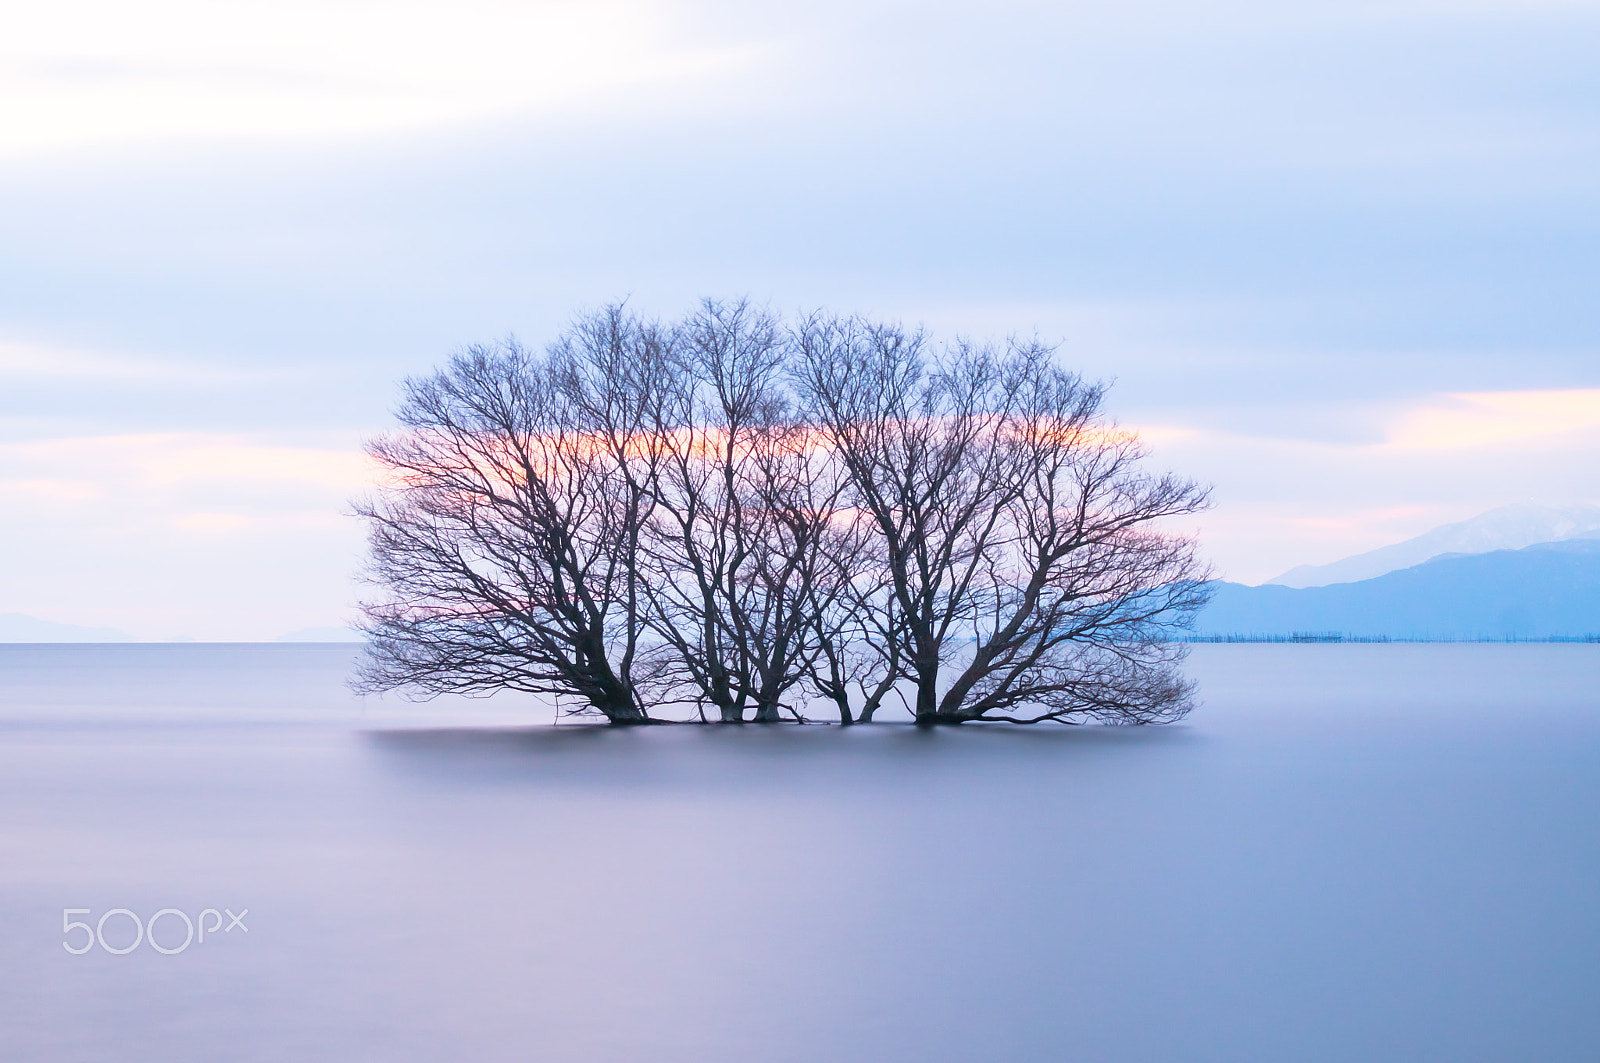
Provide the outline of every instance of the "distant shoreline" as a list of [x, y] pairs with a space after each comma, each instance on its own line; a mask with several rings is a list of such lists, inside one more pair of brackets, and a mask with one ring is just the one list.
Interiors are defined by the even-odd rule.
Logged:
[[1299, 644], [1322, 643], [1581, 643], [1600, 644], [1600, 634], [1527, 636], [1511, 635], [1447, 636], [1413, 636], [1359, 635], [1334, 632], [1295, 632], [1284, 634], [1233, 633], [1229, 634], [1195, 635], [1175, 640], [1186, 643], [1292, 643]]

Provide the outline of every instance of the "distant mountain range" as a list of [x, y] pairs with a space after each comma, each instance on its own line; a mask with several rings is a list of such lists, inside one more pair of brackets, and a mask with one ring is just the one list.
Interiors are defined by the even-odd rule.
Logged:
[[1300, 565], [1267, 582], [1271, 585], [1304, 588], [1365, 580], [1417, 565], [1444, 554], [1478, 554], [1502, 550], [1514, 550], [1536, 544], [1579, 538], [1600, 538], [1600, 506], [1588, 505], [1560, 508], [1509, 504], [1464, 521], [1440, 526], [1415, 538], [1323, 565]]
[[[1393, 545], [1321, 566], [1300, 566], [1257, 588], [1223, 581], [1214, 585], [1214, 599], [1198, 617], [1196, 635], [1288, 636], [1297, 633], [1335, 633], [1355, 637], [1442, 638], [1581, 636], [1600, 633], [1600, 504], [1562, 508], [1506, 506]], [[133, 637], [117, 629], [56, 623], [14, 613], [0, 613], [0, 642], [134, 642]], [[315, 627], [280, 635], [277, 642], [363, 641], [362, 633], [345, 627]]]
[[1199, 616], [1196, 631], [1198, 635], [1256, 635], [1325, 632], [1362, 637], [1443, 638], [1575, 636], [1600, 633], [1600, 539], [1588, 538], [1543, 543], [1516, 549], [1465, 555], [1449, 554], [1374, 578], [1315, 587], [1257, 586], [1218, 582], [1213, 600]]
[[16, 613], [0, 613], [0, 643], [101, 642], [123, 642], [134, 641], [131, 635], [116, 629], [107, 627], [91, 627], [51, 622]]

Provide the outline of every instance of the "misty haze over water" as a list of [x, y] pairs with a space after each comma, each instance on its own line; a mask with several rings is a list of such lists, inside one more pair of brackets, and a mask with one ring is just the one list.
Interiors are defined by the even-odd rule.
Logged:
[[[1593, 1060], [1600, 1051], [1600, 905], [1600, 648], [1590, 645], [1199, 645], [1189, 663], [1204, 704], [1183, 724], [1162, 728], [866, 727], [551, 729], [549, 709], [530, 698], [361, 703], [341, 686], [357, 648], [325, 645], [0, 646], [0, 1056], [7, 1060], [504, 1060], [619, 1061], [1150, 1060]], [[248, 911], [246, 925], [174, 954], [64, 950], [62, 911]], [[183, 928], [169, 917], [160, 939], [174, 948]]]

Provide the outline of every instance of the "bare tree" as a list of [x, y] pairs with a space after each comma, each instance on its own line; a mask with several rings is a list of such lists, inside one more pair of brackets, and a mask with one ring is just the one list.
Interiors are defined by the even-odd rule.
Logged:
[[707, 302], [676, 329], [660, 331], [660, 341], [636, 352], [633, 365], [590, 364], [585, 385], [572, 391], [595, 433], [607, 440], [614, 461], [653, 504], [636, 563], [650, 576], [640, 583], [649, 602], [648, 622], [660, 641], [653, 658], [689, 702], [712, 708], [719, 723], [743, 723], [751, 706], [757, 723], [779, 720], [787, 697], [807, 679], [817, 646], [811, 609], [828, 605], [824, 582], [836, 555], [826, 550], [838, 490], [820, 489], [805, 425], [793, 422], [791, 401], [783, 389], [784, 336], [777, 319], [744, 303]]
[[[863, 538], [840, 506], [849, 481], [807, 423], [784, 416], [765, 423], [745, 464], [745, 508], [756, 517], [749, 573], [735, 589], [729, 611], [731, 639], [750, 663], [758, 722], [776, 721], [784, 698], [794, 693], [820, 694], [834, 700], [843, 723], [853, 722], [842, 681], [836, 689], [818, 681], [823, 660], [833, 666], [825, 675], [842, 680], [840, 648], [855, 612], [852, 574], [865, 555]], [[787, 415], [788, 408], [774, 408], [774, 412]]]
[[[833, 586], [830, 601], [818, 603], [811, 613], [816, 630], [817, 649], [808, 684], [817, 695], [833, 702], [842, 724], [873, 722], [875, 714], [906, 674], [902, 665], [904, 618], [897, 596], [875, 581], [882, 568], [875, 555], [876, 541], [856, 527], [843, 539], [842, 558], [848, 575]], [[852, 697], [859, 693], [860, 709], [852, 716]]]
[[357, 504], [370, 529], [369, 580], [388, 593], [364, 606], [370, 645], [356, 686], [366, 692], [405, 687], [431, 694], [512, 689], [569, 696], [615, 723], [646, 722], [650, 715], [634, 675], [645, 621], [637, 567], [638, 539], [652, 506], [648, 495], [629, 482], [576, 418], [553, 367], [511, 341], [496, 347], [472, 347], [432, 377], [407, 380], [398, 417], [406, 431], [377, 438], [367, 448], [390, 480], [381, 496]]
[[1155, 532], [1156, 521], [1194, 512], [1207, 503], [1203, 489], [1173, 477], [1150, 478], [1137, 469], [1142, 452], [1134, 438], [1097, 418], [1104, 390], [1056, 367], [1046, 346], [1012, 343], [1004, 354], [963, 344], [934, 360], [922, 335], [864, 321], [816, 315], [799, 327], [797, 375], [811, 412], [850, 473], [853, 501], [868, 517], [882, 545], [882, 579], [895, 614], [880, 621], [882, 670], [907, 678], [916, 688], [915, 718], [924, 724], [982, 719], [1028, 722], [1090, 718], [1140, 723], [1175, 718], [1187, 711], [1189, 688], [1175, 672], [1182, 650], [1167, 637], [1206, 600], [1205, 574], [1187, 540]]
[[1099, 416], [1105, 389], [1059, 369], [1049, 347], [1015, 341], [1002, 350], [962, 343], [935, 353], [922, 334], [859, 319], [813, 315], [792, 328], [746, 303], [707, 302], [678, 324], [645, 321], [617, 304], [578, 318], [541, 358], [512, 343], [466, 350], [435, 376], [407, 381], [399, 432], [373, 441], [369, 452], [389, 472], [389, 486], [357, 507], [371, 527], [370, 578], [388, 594], [365, 607], [372, 646], [358, 684], [365, 690], [488, 691], [505, 687], [570, 697], [615, 723], [648, 722], [652, 704], [685, 703], [723, 723], [800, 718], [803, 698], [829, 700], [844, 723], [871, 721], [889, 696], [911, 687], [917, 722], [1162, 721], [1183, 715], [1190, 703], [1172, 634], [1206, 599], [1205, 575], [1189, 540], [1160, 531], [1161, 522], [1202, 508], [1206, 492], [1186, 480], [1143, 474], [1138, 441]]

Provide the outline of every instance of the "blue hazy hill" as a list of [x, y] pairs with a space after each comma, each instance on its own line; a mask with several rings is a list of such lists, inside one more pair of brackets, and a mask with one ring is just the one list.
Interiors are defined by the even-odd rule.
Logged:
[[133, 641], [132, 636], [117, 629], [106, 627], [92, 627], [48, 621], [20, 613], [0, 613], [0, 643], [124, 642]]
[[1195, 632], [1200, 635], [1252, 634], [1271, 635], [1299, 632], [1337, 632], [1348, 635], [1405, 638], [1540, 637], [1600, 634], [1600, 540], [1571, 540], [1474, 555], [1444, 555], [1415, 566], [1363, 581], [1300, 589], [1275, 585], [1247, 586], [1219, 581], [1212, 601], [1199, 616]]

